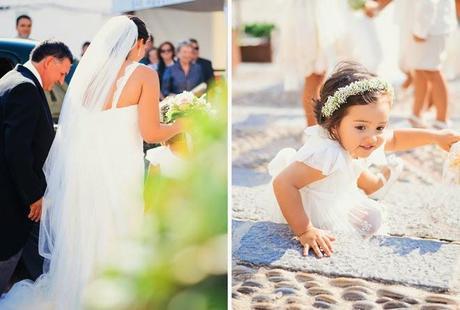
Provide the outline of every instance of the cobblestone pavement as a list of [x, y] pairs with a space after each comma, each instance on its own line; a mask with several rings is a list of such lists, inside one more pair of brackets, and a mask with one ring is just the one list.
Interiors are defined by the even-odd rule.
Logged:
[[233, 309], [258, 309], [262, 310], [277, 309], [285, 309], [294, 310], [318, 308], [327, 309], [408, 309], [434, 310], [449, 309], [458, 309], [459, 305], [458, 297], [445, 294], [438, 294], [410, 287], [398, 285], [388, 285], [367, 281], [361, 279], [340, 277], [334, 278], [312, 273], [299, 272], [280, 269], [271, 269], [263, 267], [257, 267], [253, 268], [241, 265], [234, 265], [232, 273], [232, 299]]
[[[323, 275], [286, 269], [273, 269], [267, 266], [245, 266], [234, 263], [232, 277], [232, 303], [234, 309], [310, 309], [314, 308], [349, 309], [460, 309], [459, 291], [449, 291], [442, 294], [425, 289], [353, 278], [335, 278], [330, 275]], [[257, 201], [258, 195], [252, 194], [269, 181], [266, 168], [267, 164], [282, 147], [290, 147], [297, 148], [301, 146], [304, 120], [298, 92], [284, 93], [280, 84], [274, 84], [255, 92], [237, 93], [233, 100], [232, 156], [233, 160], [233, 218], [245, 220], [264, 220], [263, 211], [252, 208], [252, 201]], [[405, 161], [405, 170], [385, 200], [388, 205], [389, 226], [387, 234], [391, 235], [434, 239], [460, 243], [460, 205], [447, 208], [440, 207], [437, 202], [423, 197], [438, 197], [435, 191], [444, 190], [437, 187], [442, 176], [442, 167], [446, 154], [434, 145], [396, 154]], [[408, 102], [396, 101], [391, 120], [394, 127], [408, 127], [406, 117], [410, 108]], [[451, 95], [455, 100], [460, 99], [460, 88], [457, 81], [451, 89]], [[261, 178], [248, 180], [240, 171], [250, 171]], [[460, 128], [460, 113], [456, 111], [453, 118], [455, 128]]]

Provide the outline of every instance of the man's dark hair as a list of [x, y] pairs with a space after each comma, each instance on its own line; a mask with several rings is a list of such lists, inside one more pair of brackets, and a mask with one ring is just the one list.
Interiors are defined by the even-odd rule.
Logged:
[[27, 19], [31, 21], [32, 23], [32, 20], [30, 16], [23, 14], [25, 15], [21, 15], [17, 17], [16, 22], [16, 26], [18, 26], [20, 20], [24, 18], [25, 19]]
[[198, 41], [196, 39], [192, 38], [189, 39], [190, 42], [198, 45]]
[[59, 41], [45, 40], [36, 46], [32, 51], [30, 55], [30, 59], [34, 62], [39, 62], [43, 59], [48, 56], [53, 56], [61, 61], [65, 58], [69, 59], [72, 64], [73, 62], [73, 56], [69, 48], [63, 43]]

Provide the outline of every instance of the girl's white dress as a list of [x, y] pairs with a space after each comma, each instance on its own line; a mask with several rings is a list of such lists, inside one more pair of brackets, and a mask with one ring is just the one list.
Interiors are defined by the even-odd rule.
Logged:
[[[382, 221], [382, 208], [381, 204], [369, 198], [357, 187], [357, 180], [361, 172], [371, 163], [381, 163], [385, 160], [382, 147], [375, 151], [369, 159], [353, 159], [341, 146], [337, 141], [330, 139], [326, 130], [319, 126], [311, 126], [304, 131], [307, 136], [306, 143], [297, 151], [291, 148], [282, 149], [269, 164], [269, 172], [273, 177], [277, 175], [292, 162], [298, 161], [322, 172], [326, 177], [299, 189], [304, 209], [315, 227], [336, 232], [347, 232], [358, 233], [365, 236], [373, 234], [380, 228]], [[276, 222], [286, 222], [277, 203], [271, 203], [268, 211], [269, 219]]]

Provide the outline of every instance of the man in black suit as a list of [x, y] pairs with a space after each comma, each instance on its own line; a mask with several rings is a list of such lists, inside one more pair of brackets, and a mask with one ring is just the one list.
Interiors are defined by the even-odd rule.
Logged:
[[19, 65], [0, 79], [0, 294], [6, 289], [16, 266], [21, 257], [32, 279], [36, 279], [42, 272], [42, 260], [38, 253], [38, 232], [41, 213], [42, 200], [46, 187], [46, 181], [42, 168], [54, 138], [54, 132], [51, 114], [45, 97], [44, 90], [48, 91], [57, 83], [63, 84], [64, 79], [70, 68], [73, 57], [68, 47], [64, 43], [53, 41], [44, 41], [35, 47], [31, 54], [31, 59], [23, 65]]
[[189, 39], [190, 42], [193, 50], [192, 57], [193, 55], [192, 62], [199, 64], [201, 68], [205, 84], [206, 83], [209, 85], [214, 79], [214, 71], [212, 66], [212, 62], [209, 60], [199, 57], [199, 45], [197, 40], [192, 38], [193, 39]]

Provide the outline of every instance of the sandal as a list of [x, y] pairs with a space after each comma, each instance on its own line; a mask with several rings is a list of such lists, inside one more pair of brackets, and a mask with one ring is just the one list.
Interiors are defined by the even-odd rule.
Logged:
[[417, 128], [428, 128], [428, 126], [421, 117], [415, 116], [416, 115], [411, 115], [409, 118], [409, 123], [410, 123], [412, 127]]
[[447, 129], [451, 127], [451, 122], [449, 121], [444, 122], [444, 121], [435, 120], [434, 122], [433, 120], [432, 126], [433, 128], [441, 130], [443, 129]]

